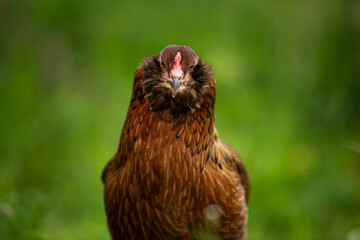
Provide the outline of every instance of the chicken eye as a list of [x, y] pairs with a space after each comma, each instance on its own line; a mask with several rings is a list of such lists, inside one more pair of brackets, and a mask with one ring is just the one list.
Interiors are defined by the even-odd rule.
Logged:
[[162, 68], [166, 68], [164, 61], [160, 61], [162, 62], [160, 64]]
[[195, 65], [194, 63], [193, 66], [192, 64], [189, 68], [189, 71], [192, 71], [194, 69]]

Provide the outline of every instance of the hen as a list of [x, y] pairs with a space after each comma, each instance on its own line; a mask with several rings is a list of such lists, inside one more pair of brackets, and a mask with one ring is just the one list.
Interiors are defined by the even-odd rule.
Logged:
[[199, 228], [209, 230], [223, 239], [240, 239], [246, 235], [247, 207], [249, 184], [245, 166], [235, 150], [218, 138], [214, 122], [215, 80], [211, 67], [204, 64], [191, 48], [184, 46], [171, 45], [162, 50], [159, 54], [149, 58], [145, 57], [144, 61], [138, 68], [135, 74], [132, 97], [126, 119], [123, 127], [117, 152], [104, 169], [102, 179], [105, 186], [104, 193], [107, 220], [112, 239], [193, 239], [192, 230]]

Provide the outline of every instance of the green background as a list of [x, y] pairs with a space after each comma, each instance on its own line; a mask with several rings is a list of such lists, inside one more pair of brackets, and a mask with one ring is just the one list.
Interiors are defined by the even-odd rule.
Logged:
[[183, 44], [192, 47], [205, 62], [212, 64], [217, 80], [216, 125], [221, 137], [236, 148], [246, 163], [251, 181], [251, 192], [249, 208], [248, 239], [341, 239], [360, 240], [360, 36], [360, 2], [348, 0], [308, 0], [288, 1], [284, 0], [192, 1], [140, 1], [64, 0], [60, 1], [38, 0], [30, 1], [0, 0], [0, 239], [110, 239], [106, 225], [100, 177], [102, 169], [115, 152], [132, 91], [133, 74], [145, 55], [152, 56], [170, 44]]

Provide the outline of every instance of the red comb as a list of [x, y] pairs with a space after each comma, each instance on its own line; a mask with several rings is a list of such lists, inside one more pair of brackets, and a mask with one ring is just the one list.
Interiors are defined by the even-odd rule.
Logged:
[[175, 65], [179, 65], [181, 61], [181, 56], [180, 52], [177, 52], [177, 54], [174, 59]]
[[172, 69], [170, 73], [171, 75], [171, 77], [176, 77], [181, 78], [179, 77], [183, 76], [183, 71], [180, 63], [181, 61], [181, 56], [180, 52], [178, 52], [175, 57], [174, 60], [174, 64]]

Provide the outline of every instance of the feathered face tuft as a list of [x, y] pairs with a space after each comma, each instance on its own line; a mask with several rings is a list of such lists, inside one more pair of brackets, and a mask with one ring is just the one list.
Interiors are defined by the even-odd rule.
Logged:
[[204, 102], [204, 98], [208, 97], [214, 101], [215, 99], [215, 80], [210, 66], [204, 64], [192, 49], [186, 46], [169, 45], [159, 53], [151, 58], [145, 58], [144, 63], [139, 67], [143, 69], [143, 78], [136, 84], [142, 90], [142, 95], [148, 102], [151, 110], [157, 111], [170, 109], [173, 116], [182, 116], [192, 113], [202, 106]]

